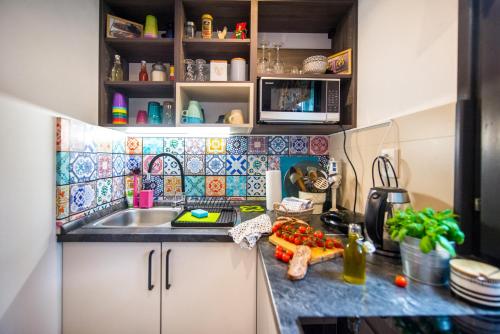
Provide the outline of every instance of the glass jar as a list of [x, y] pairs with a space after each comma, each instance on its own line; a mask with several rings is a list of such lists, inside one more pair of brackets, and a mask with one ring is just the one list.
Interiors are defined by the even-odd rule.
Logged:
[[195, 38], [196, 30], [195, 25], [193, 21], [187, 21], [184, 28], [184, 37], [187, 39], [191, 39]]
[[166, 68], [161, 62], [157, 62], [152, 66], [151, 77], [151, 81], [166, 81], [167, 79], [167, 72]]
[[123, 72], [120, 55], [115, 55], [114, 58], [114, 63], [112, 68], [110, 77], [110, 81], [123, 81]]
[[168, 101], [164, 101], [163, 106], [164, 114], [163, 121], [166, 125], [171, 126], [175, 126], [175, 110], [172, 102]]
[[364, 284], [366, 279], [366, 254], [363, 245], [363, 239], [361, 231], [361, 227], [357, 224], [349, 224], [348, 241], [344, 251], [344, 270], [343, 277], [346, 282], [354, 284]]
[[198, 81], [208, 81], [208, 77], [205, 72], [206, 62], [204, 59], [196, 59], [195, 63], [196, 65], [196, 73], [195, 80]]
[[192, 59], [185, 59], [184, 62], [186, 66], [185, 71], [185, 81], [194, 81], [195, 79], [194, 67], [195, 63]]

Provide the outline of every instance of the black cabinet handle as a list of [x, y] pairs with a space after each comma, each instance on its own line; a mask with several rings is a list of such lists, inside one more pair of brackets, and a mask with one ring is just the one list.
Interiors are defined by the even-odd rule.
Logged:
[[169, 257], [171, 250], [172, 249], [168, 249], [166, 253], [165, 264], [166, 262], [165, 281], [165, 288], [168, 290], [171, 286], [171, 284], [169, 282]]
[[152, 290], [154, 287], [155, 286], [151, 283], [152, 269], [152, 258], [154, 251], [155, 250], [151, 250], [149, 254], [148, 263], [148, 290]]

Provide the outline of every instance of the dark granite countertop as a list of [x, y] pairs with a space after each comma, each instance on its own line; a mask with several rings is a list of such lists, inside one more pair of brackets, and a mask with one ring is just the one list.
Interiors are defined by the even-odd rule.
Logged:
[[[101, 218], [106, 214], [110, 214], [114, 210], [109, 211], [86, 219], [71, 230], [59, 235], [57, 239], [61, 242], [232, 242], [232, 238], [228, 236], [228, 232], [229, 228], [183, 228], [161, 227], [136, 227], [114, 228], [96, 228], [88, 227], [92, 222]], [[240, 222], [256, 217], [262, 213], [239, 213]], [[241, 205], [261, 205], [265, 207], [265, 203], [252, 201], [247, 203], [241, 203]], [[123, 209], [126, 207], [118, 207], [113, 210]]]
[[[282, 334], [301, 333], [299, 318], [321, 318], [385, 316], [408, 316], [469, 315], [493, 315], [500, 316], [500, 310], [491, 309], [478, 307], [467, 303], [453, 296], [448, 287], [435, 287], [415, 282], [410, 280], [407, 288], [399, 288], [393, 284], [394, 277], [402, 272], [400, 261], [383, 257], [378, 255], [371, 255], [367, 260], [367, 279], [365, 285], [352, 285], [344, 282], [342, 277], [343, 267], [343, 259], [339, 258], [310, 266], [306, 277], [300, 281], [291, 281], [286, 278], [286, 273], [288, 265], [274, 258], [274, 247], [266, 239], [259, 240], [259, 256], [263, 261], [274, 306], [277, 321]], [[321, 226], [317, 216], [310, 225]]]

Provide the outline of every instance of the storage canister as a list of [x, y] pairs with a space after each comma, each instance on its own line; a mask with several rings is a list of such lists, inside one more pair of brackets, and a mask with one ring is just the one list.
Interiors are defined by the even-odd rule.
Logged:
[[203, 14], [202, 17], [202, 38], [207, 39], [211, 39], [212, 37], [212, 30], [213, 32], [212, 25], [213, 17], [209, 14]]
[[246, 63], [244, 58], [233, 58], [231, 61], [230, 76], [230, 80], [233, 81], [246, 81]]

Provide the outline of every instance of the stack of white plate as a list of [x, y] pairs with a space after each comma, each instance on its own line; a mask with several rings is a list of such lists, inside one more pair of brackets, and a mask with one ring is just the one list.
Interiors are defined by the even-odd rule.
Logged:
[[465, 299], [474, 303], [491, 307], [500, 307], [500, 269], [496, 267], [483, 263], [471, 260], [461, 259], [454, 259], [450, 261], [451, 272], [450, 277], [450, 288], [455, 294]]

